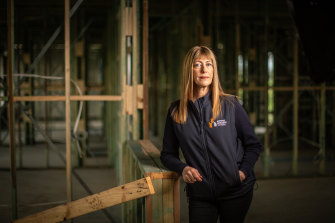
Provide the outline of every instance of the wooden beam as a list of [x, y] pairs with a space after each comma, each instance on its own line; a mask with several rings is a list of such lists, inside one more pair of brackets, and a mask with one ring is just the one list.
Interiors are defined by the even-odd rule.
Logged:
[[179, 195], [180, 188], [180, 184], [179, 175], [178, 178], [174, 181], [173, 198], [174, 215], [174, 223], [180, 223], [180, 193]]
[[[151, 178], [156, 192], [156, 196], [150, 196], [146, 197], [145, 208], [145, 212], [146, 222], [174, 222], [179, 223], [180, 216], [179, 205], [179, 177], [178, 173], [165, 170], [159, 160], [159, 150], [148, 140], [129, 140], [123, 154], [124, 155], [123, 164], [123, 174], [127, 182], [134, 178], [134, 172], [140, 171], [140, 174]], [[135, 208], [127, 205], [124, 210], [124, 222], [134, 222], [130, 216], [136, 216], [136, 213], [130, 208]], [[138, 210], [144, 207], [141, 204], [136, 206]]]
[[149, 25], [148, 0], [143, 0], [142, 5], [143, 3], [143, 20], [142, 29], [143, 37], [142, 35], [143, 41], [143, 84], [144, 96], [143, 101], [144, 99], [143, 116], [144, 135], [144, 139], [149, 139], [149, 90], [148, 83], [149, 79], [148, 75], [149, 65], [149, 56], [148, 35]]
[[[48, 84], [48, 86], [46, 86], [46, 90], [47, 92], [54, 91], [64, 91], [65, 89], [64, 83], [51, 83], [53, 84]], [[102, 91], [106, 88], [103, 86], [96, 85], [92, 86], [87, 86], [81, 87], [79, 88], [83, 91], [81, 92], [90, 91]], [[26, 90], [30, 89], [30, 86], [28, 86], [28, 83], [22, 83], [20, 87], [20, 90]], [[40, 88], [44, 88], [45, 87], [44, 84], [34, 83], [34, 89]]]
[[268, 60], [269, 40], [269, 30], [268, 1], [266, 0], [265, 3], [265, 18], [264, 16], [265, 22], [264, 32], [265, 52], [266, 54], [264, 59], [265, 59], [264, 69], [265, 71], [265, 78], [266, 84], [264, 93], [265, 95], [264, 105], [265, 107], [265, 115], [264, 113], [265, 118], [264, 122], [265, 126], [264, 143], [264, 176], [267, 177], [270, 175], [270, 158], [271, 160], [270, 151], [270, 145], [269, 118], [269, 79]]
[[143, 96], [143, 84], [137, 84], [137, 109], [143, 109], [144, 106], [143, 103], [144, 105], [143, 101], [144, 103]]
[[[114, 95], [71, 95], [70, 97], [70, 101], [120, 101], [122, 100], [122, 96]], [[65, 101], [67, 97], [63, 96], [14, 96], [14, 102], [21, 101]]]
[[132, 50], [131, 48], [132, 56], [132, 63], [131, 68], [132, 66], [132, 87], [133, 85], [132, 100], [133, 101], [132, 108], [133, 112], [132, 119], [132, 135], [133, 139], [139, 139], [141, 136], [141, 129], [143, 125], [142, 121], [142, 117], [139, 117], [138, 106], [137, 108], [138, 102], [138, 93], [141, 77], [142, 70], [141, 69], [141, 58], [142, 60], [141, 53], [142, 53], [141, 48], [141, 23], [140, 19], [142, 14], [140, 10], [142, 6], [138, 4], [142, 1], [137, 0], [133, 0], [132, 3], [132, 41]]
[[173, 194], [174, 185], [174, 181], [172, 180], [165, 180], [163, 181], [162, 182], [162, 187], [164, 195], [162, 199], [162, 212], [163, 210], [162, 217], [163, 222], [174, 222], [174, 209], [173, 209], [169, 207], [173, 207], [174, 201], [173, 197], [174, 193]]
[[147, 196], [146, 199], [145, 206], [146, 222], [147, 223], [152, 223], [152, 196]]
[[[70, 101], [120, 101], [122, 100], [122, 96], [118, 95], [71, 95], [70, 97]], [[14, 102], [25, 101], [65, 101], [65, 96], [59, 95], [48, 95], [44, 96], [14, 96], [13, 99]], [[321, 90], [321, 86], [301, 86], [297, 88], [299, 91], [314, 90]], [[239, 87], [245, 91], [263, 91], [267, 88], [265, 87]], [[295, 89], [292, 87], [273, 87], [274, 92], [275, 91], [292, 91]], [[335, 90], [335, 87], [330, 86], [326, 86], [328, 87], [325, 87], [326, 91]], [[0, 101], [8, 101], [8, 97], [0, 97]], [[235, 92], [235, 90], [229, 89], [225, 91], [228, 92]], [[136, 101], [141, 103], [142, 99], [138, 97], [138, 101]]]
[[293, 150], [292, 165], [293, 175], [298, 175], [298, 130], [299, 132], [298, 125], [298, 119], [299, 115], [298, 112], [299, 106], [298, 108], [299, 100], [298, 83], [299, 79], [298, 74], [298, 63], [299, 65], [298, 58], [298, 42], [297, 37], [294, 41], [293, 57], [294, 63], [294, 71], [293, 76], [294, 82], [293, 101], [294, 99], [293, 106]]
[[179, 177], [178, 173], [169, 171], [170, 172], [154, 172], [146, 173], [146, 177], [147, 176], [154, 180], [155, 179], [176, 179], [176, 181]]
[[81, 95], [83, 96], [77, 95], [71, 95], [70, 98], [71, 101], [104, 101], [120, 101], [122, 100], [122, 96], [114, 95]]
[[23, 101], [65, 101], [65, 96], [14, 96], [14, 102]]
[[133, 96], [133, 91], [134, 87], [132, 86], [126, 85], [125, 88], [125, 94], [126, 98], [125, 96], [126, 111], [128, 115], [133, 115], [134, 113], [133, 105], [135, 100], [132, 99], [134, 99]]
[[240, 40], [240, 26], [238, 14], [238, 5], [236, 2], [236, 8], [235, 25], [235, 33], [236, 37], [235, 42], [235, 89], [238, 96], [240, 96], [240, 82], [239, 78], [238, 57], [241, 52], [240, 51], [240, 46], [241, 45]]
[[21, 219], [13, 222], [15, 223], [51, 223], [58, 222], [70, 219], [90, 213], [100, 210], [135, 199], [150, 195], [155, 193], [150, 177], [146, 177], [114, 188], [82, 198], [78, 200], [62, 205], [58, 206], [36, 214], [31, 215]]
[[69, 12], [70, 14], [69, 0], [65, 0], [65, 20], [64, 18], [65, 25], [64, 29], [65, 37], [64, 35], [65, 41], [65, 111], [66, 119], [65, 117], [66, 123], [66, 175], [67, 195], [67, 202], [71, 202], [72, 198], [72, 194], [71, 171], [72, 167], [71, 166], [71, 124], [70, 91], [70, 21]]
[[11, 178], [10, 182], [11, 186], [11, 219], [13, 220], [17, 218], [17, 196], [16, 173], [16, 165], [15, 142], [15, 136], [14, 109], [13, 94], [14, 96], [13, 89], [13, 75], [14, 67], [13, 65], [14, 55], [14, 5], [13, 0], [7, 0], [7, 14], [8, 36], [8, 52], [7, 69], [8, 79], [7, 77], [8, 93], [8, 106], [7, 111], [8, 117], [9, 135], [10, 141], [9, 139], [10, 155], [10, 168]]
[[320, 147], [319, 151], [320, 159], [320, 174], [324, 175], [325, 174], [326, 166], [326, 89], [325, 91], [326, 84], [324, 81], [321, 86], [320, 99], [320, 115], [319, 134], [319, 143]]

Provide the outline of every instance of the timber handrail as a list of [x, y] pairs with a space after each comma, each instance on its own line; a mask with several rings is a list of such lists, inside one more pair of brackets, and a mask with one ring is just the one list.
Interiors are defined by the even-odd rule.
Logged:
[[175, 172], [166, 170], [166, 169], [161, 163], [159, 158], [160, 156], [160, 151], [148, 140], [140, 140], [136, 141], [127, 141], [126, 145], [123, 151], [123, 182], [125, 183], [143, 177], [150, 177], [152, 180], [153, 186], [155, 190], [155, 195], [144, 198], [135, 201], [129, 202], [123, 205], [123, 222], [144, 222], [149, 223], [154, 222], [171, 223], [173, 222], [178, 223], [180, 222], [179, 197], [179, 175]]

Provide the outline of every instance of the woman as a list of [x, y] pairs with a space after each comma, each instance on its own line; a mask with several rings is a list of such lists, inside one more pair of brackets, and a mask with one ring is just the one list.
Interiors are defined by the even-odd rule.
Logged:
[[[173, 102], [168, 111], [163, 141], [163, 148], [161, 154], [161, 161], [168, 169], [178, 172], [186, 183], [186, 187], [189, 204], [189, 222], [211, 222], [216, 223], [219, 216], [221, 222], [243, 222], [252, 200], [255, 177], [253, 169], [262, 147], [254, 132], [246, 113], [235, 97], [224, 93], [219, 82], [216, 59], [213, 53], [209, 48], [202, 46], [194, 46], [187, 54], [184, 60], [180, 100]], [[180, 161], [178, 150], [180, 146], [186, 162]]]

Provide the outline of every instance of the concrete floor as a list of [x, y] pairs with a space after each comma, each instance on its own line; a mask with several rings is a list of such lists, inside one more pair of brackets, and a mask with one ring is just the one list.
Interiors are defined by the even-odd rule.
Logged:
[[[272, 179], [261, 179], [257, 181], [257, 186], [255, 189], [253, 201], [245, 222], [248, 223], [283, 222], [287, 223], [312, 222], [323, 222], [327, 223], [335, 222], [335, 177], [330, 172], [329, 177], [282, 178]], [[18, 207], [19, 217], [23, 217], [55, 206], [65, 202], [66, 198], [66, 182], [65, 171], [62, 164], [55, 154], [51, 153], [50, 165], [52, 168], [47, 169], [45, 165], [45, 149], [36, 146], [25, 148], [23, 159], [23, 169], [17, 169]], [[75, 170], [94, 193], [102, 191], [110, 188], [116, 186], [114, 169], [105, 167], [93, 167], [77, 169]], [[8, 169], [9, 165], [9, 153], [8, 148], [0, 147], [0, 223], [5, 222], [9, 222], [10, 217], [10, 173]], [[103, 212], [99, 211], [94, 213], [76, 218], [73, 222], [92, 222], [99, 223], [110, 222]], [[181, 222], [188, 222], [188, 216], [187, 203], [183, 189], [185, 184], [181, 182]], [[73, 199], [78, 199], [88, 195], [78, 181], [73, 176]], [[111, 216], [115, 222], [121, 222], [121, 206], [120, 205], [106, 209]], [[272, 164], [272, 168], [281, 166], [283, 172], [288, 171], [291, 165], [274, 160]], [[98, 163], [103, 166], [107, 163], [106, 158], [98, 157], [93, 160], [88, 161], [93, 166]], [[256, 167], [256, 173], [261, 177], [261, 168], [262, 164], [260, 160]], [[313, 164], [307, 163], [313, 170], [312, 176], [318, 168], [318, 164]], [[303, 161], [298, 167], [304, 171]], [[328, 165], [333, 170], [334, 164], [333, 162]], [[305, 168], [305, 171], [310, 169]]]
[[311, 178], [289, 179], [258, 180], [258, 189], [255, 190], [254, 197], [250, 210], [246, 219], [246, 223], [271, 223], [298, 223], [302, 222], [304, 223], [313, 222], [334, 223], [335, 200], [335, 177], [326, 177], [324, 178]]
[[[46, 170], [17, 170], [17, 178], [18, 213], [19, 217], [23, 217], [35, 213], [42, 211], [66, 202], [66, 175], [65, 170], [57, 169], [50, 169]], [[113, 169], [103, 168], [98, 168], [94, 169], [76, 169], [77, 172], [94, 194], [111, 188], [116, 186]], [[10, 202], [10, 190], [9, 179], [10, 175], [9, 171], [0, 171], [0, 189], [1, 193], [0, 200], [0, 222], [9, 222]], [[88, 223], [95, 222], [99, 223], [110, 222], [102, 211], [98, 211], [87, 215], [76, 218], [73, 222], [79, 222]], [[73, 199], [75, 200], [89, 195], [73, 176]], [[120, 205], [105, 209], [113, 218], [115, 222], [121, 222], [121, 206]]]
[[[334, 223], [335, 193], [335, 177], [328, 177], [326, 178], [309, 178], [258, 180], [254, 192], [254, 197], [250, 208], [244, 223], [316, 223], [314, 222]], [[184, 199], [182, 207], [183, 211], [187, 213], [187, 203]], [[187, 222], [188, 217], [184, 215], [182, 217], [182, 222]]]
[[[258, 180], [254, 194], [254, 198], [249, 212], [246, 219], [245, 223], [269, 223], [267, 222], [280, 223], [317, 222], [330, 223], [334, 223], [335, 193], [335, 177], [320, 177], [318, 178], [273, 179], [269, 180]], [[52, 207], [64, 202], [66, 199], [65, 174], [65, 170], [48, 169], [50, 170], [21, 170], [17, 171], [18, 194], [18, 207], [19, 217], [23, 217]], [[111, 188], [115, 185], [113, 169], [103, 168], [95, 169], [78, 169], [77, 171], [94, 193]], [[8, 183], [10, 175], [9, 171], [0, 171], [0, 222], [9, 222], [10, 187]], [[99, 223], [110, 222], [102, 212], [100, 211], [74, 219], [74, 222], [94, 222]], [[188, 216], [187, 203], [183, 189], [185, 184], [181, 183], [181, 222], [188, 222]], [[88, 195], [80, 185], [76, 179], [73, 179], [73, 194], [75, 200]], [[120, 205], [106, 209], [116, 222], [121, 222], [121, 206]]]

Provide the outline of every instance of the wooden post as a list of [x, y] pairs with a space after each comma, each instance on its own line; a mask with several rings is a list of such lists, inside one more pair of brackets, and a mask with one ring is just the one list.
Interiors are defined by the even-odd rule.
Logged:
[[294, 97], [293, 108], [293, 152], [292, 165], [293, 175], [297, 175], [298, 173], [298, 130], [299, 132], [298, 125], [298, 93], [299, 95], [298, 88], [298, 40], [296, 37], [294, 40], [294, 50], [293, 54], [294, 66], [294, 74], [293, 72], [294, 78], [294, 84], [293, 99]]
[[8, 114], [9, 134], [10, 138], [9, 145], [10, 146], [11, 174], [11, 219], [14, 220], [17, 218], [17, 196], [16, 173], [16, 162], [15, 145], [15, 141], [14, 128], [15, 130], [14, 115], [13, 86], [13, 67], [14, 61], [13, 63], [14, 57], [14, 7], [13, 0], [7, 0], [7, 13], [8, 35], [8, 51], [7, 70], [7, 74], [8, 96], [8, 106], [7, 110]]
[[148, 4], [148, 0], [143, 0], [143, 26], [142, 30], [143, 36], [143, 66], [143, 82], [144, 98], [143, 117], [144, 135], [144, 139], [149, 139], [149, 90], [148, 83], [149, 77], [148, 73], [149, 67], [149, 56], [148, 35], [149, 25]]
[[[113, 10], [110, 11], [108, 15], [106, 34], [107, 34], [106, 51], [106, 61], [104, 69], [104, 94], [114, 94], [121, 95], [121, 89], [122, 85], [120, 71], [121, 67], [117, 65], [121, 63], [119, 56], [120, 49], [119, 44], [120, 38], [119, 29], [121, 25], [122, 17], [121, 15], [117, 17], [114, 15], [120, 14], [121, 10], [120, 6], [114, 1]], [[118, 154], [122, 151], [121, 134], [120, 128], [121, 130], [122, 106], [121, 97], [120, 95], [119, 101], [113, 102], [105, 102], [105, 121], [104, 125], [105, 133], [107, 139], [108, 155], [108, 159], [109, 163], [117, 169], [119, 164], [118, 161]]]
[[174, 211], [173, 209], [174, 217], [174, 223], [179, 223], [180, 221], [180, 198], [179, 200], [180, 193], [179, 195], [180, 187], [180, 183], [179, 176], [177, 176], [175, 181], [174, 181], [173, 198], [173, 203]]
[[269, 136], [269, 126], [268, 117], [269, 113], [268, 109], [269, 109], [268, 95], [269, 85], [268, 80], [269, 78], [267, 66], [267, 62], [268, 42], [268, 29], [269, 21], [267, 0], [264, 2], [266, 3], [265, 8], [265, 28], [264, 32], [265, 40], [265, 68], [264, 66], [265, 72], [265, 77], [266, 85], [264, 93], [265, 95], [265, 101], [264, 105], [265, 109], [265, 121], [264, 121], [266, 132], [265, 130], [264, 141], [264, 176], [267, 177], [269, 176], [270, 160]]
[[[48, 107], [49, 103], [46, 101], [44, 104], [44, 116], [45, 132], [48, 137], [49, 135], [49, 128], [48, 124], [49, 116]], [[44, 74], [47, 75], [48, 75], [49, 70], [50, 54], [51, 53], [47, 53], [45, 56], [44, 61]], [[49, 168], [49, 154], [50, 156], [49, 149], [50, 149], [48, 144], [49, 143], [45, 142], [45, 150], [46, 164], [46, 168]], [[48, 95], [48, 81], [46, 80], [44, 80], [44, 94], [47, 95]], [[47, 25], [45, 20], [44, 27], [46, 28]], [[52, 117], [51, 115], [50, 117]]]
[[152, 223], [152, 195], [151, 197], [150, 195], [146, 197], [146, 201], [145, 205], [146, 213], [145, 212], [146, 218], [146, 223]]
[[235, 31], [236, 35], [235, 40], [235, 86], [236, 94], [239, 95], [240, 85], [239, 79], [239, 75], [238, 70], [239, 72], [238, 61], [238, 57], [240, 53], [240, 27], [238, 11], [238, 2], [236, 2], [235, 21]]
[[[69, 77], [76, 82], [81, 89], [83, 94], [85, 89], [82, 88], [82, 84], [78, 82], [78, 70], [78, 65], [77, 52], [79, 47], [78, 46], [77, 42], [71, 41], [71, 37], [76, 36], [77, 36], [78, 22], [78, 13], [70, 18], [69, 19], [69, 23], [71, 27], [70, 29], [69, 27], [69, 48], [70, 46], [69, 55], [69, 62], [70, 72]], [[70, 144], [71, 152], [71, 168], [79, 166], [80, 161], [79, 157], [80, 155], [78, 151], [77, 144], [76, 140], [71, 140], [71, 146]], [[78, 112], [78, 104], [81, 102], [71, 102], [71, 97], [70, 99], [70, 126], [74, 126]], [[81, 126], [82, 125], [79, 125], [77, 130], [77, 134]], [[82, 109], [81, 117], [83, 117], [83, 111]], [[71, 87], [71, 80], [70, 82], [69, 81]], [[71, 91], [70, 89], [70, 93], [71, 95]], [[73, 129], [72, 127], [72, 131], [73, 133]], [[83, 149], [82, 146], [81, 149]], [[78, 140], [80, 139], [75, 139]], [[79, 144], [80, 146], [80, 141]]]
[[[18, 163], [18, 167], [21, 168], [23, 167], [23, 158], [22, 149], [21, 130], [21, 125], [20, 118], [18, 118], [17, 122], [16, 120], [17, 134], [17, 143], [16, 148], [17, 156], [19, 160]], [[16, 69], [18, 73], [21, 73], [23, 69], [24, 71], [24, 66], [22, 58], [22, 56], [18, 56], [17, 55], [16, 60], [14, 56], [14, 61], [16, 61], [16, 65], [17, 67]], [[20, 108], [17, 108], [16, 111], [16, 115], [17, 117], [21, 117], [22, 112]], [[19, 93], [21, 92], [19, 91], [18, 91]], [[14, 92], [13, 94], [15, 94]], [[15, 65], [14, 66], [15, 68]]]
[[321, 84], [320, 101], [320, 117], [319, 134], [320, 154], [320, 159], [321, 157], [320, 164], [320, 174], [324, 175], [325, 173], [326, 164], [325, 160], [326, 152], [326, 143], [325, 139], [326, 135], [326, 92], [326, 84], [325, 82]]
[[140, 49], [141, 41], [141, 37], [139, 29], [140, 25], [140, 17], [141, 19], [140, 13], [139, 0], [132, 0], [131, 20], [132, 28], [132, 65], [132, 85], [133, 89], [132, 94], [132, 101], [133, 101], [131, 109], [133, 110], [132, 121], [132, 133], [133, 139], [139, 139], [140, 135], [140, 128], [143, 126], [141, 122], [141, 118], [139, 116], [139, 112], [137, 108], [138, 94], [137, 95], [138, 86], [140, 86], [141, 73], [140, 68], [140, 60], [142, 51]]
[[69, 6], [69, 0], [65, 0], [65, 93], [66, 125], [66, 162], [67, 196], [67, 201], [71, 203], [72, 197], [71, 167], [71, 119], [70, 114], [71, 116], [70, 109], [70, 29]]
[[[334, 112], [335, 110], [335, 105], [334, 101], [335, 95], [335, 91], [333, 91], [331, 95], [331, 98], [334, 98], [330, 101], [332, 101], [330, 105]], [[331, 135], [335, 135], [335, 114], [332, 119], [332, 130]], [[335, 148], [335, 137], [330, 137], [333, 139], [331, 139], [332, 141], [330, 142], [332, 146], [332, 148]]]
[[[277, 109], [278, 111], [281, 110], [276, 108], [280, 106], [277, 106], [276, 99], [275, 89], [273, 89], [273, 117], [272, 134], [272, 141], [275, 142], [277, 141], [277, 126], [275, 123], [275, 117], [277, 113]], [[275, 84], [275, 79], [277, 75], [276, 68], [278, 71], [276, 64], [275, 56], [276, 56], [278, 52], [278, 48], [276, 47], [274, 47], [273, 52], [274, 52], [273, 55], [274, 60], [273, 61], [274, 68], [273, 71], [273, 88]], [[276, 41], [277, 37], [277, 25], [274, 25], [274, 37], [273, 37]], [[278, 73], [279, 75], [279, 72]]]
[[49, 209], [45, 211], [14, 221], [14, 223], [53, 223], [62, 221], [70, 219], [100, 210], [122, 203], [139, 198], [156, 193], [155, 192], [150, 177], [146, 177], [132, 182], [127, 184], [122, 185], [96, 194], [91, 195], [75, 201]]
[[[120, 0], [120, 20], [119, 25], [120, 23], [119, 44], [119, 56], [120, 60], [119, 65], [120, 89], [121, 95], [122, 93], [123, 98], [120, 104], [121, 111], [121, 115], [119, 116], [120, 124], [120, 145], [115, 151], [114, 156], [114, 160], [116, 172], [117, 182], [122, 182], [123, 165], [122, 160], [122, 150], [124, 149], [124, 145], [126, 140], [127, 131], [126, 130], [126, 111], [125, 104], [126, 106], [125, 96], [126, 72], [126, 47], [127, 21], [126, 0]], [[123, 204], [122, 207], [123, 218], [122, 220], [124, 223], [124, 216], [126, 216], [126, 206], [124, 206], [129, 204]]]

